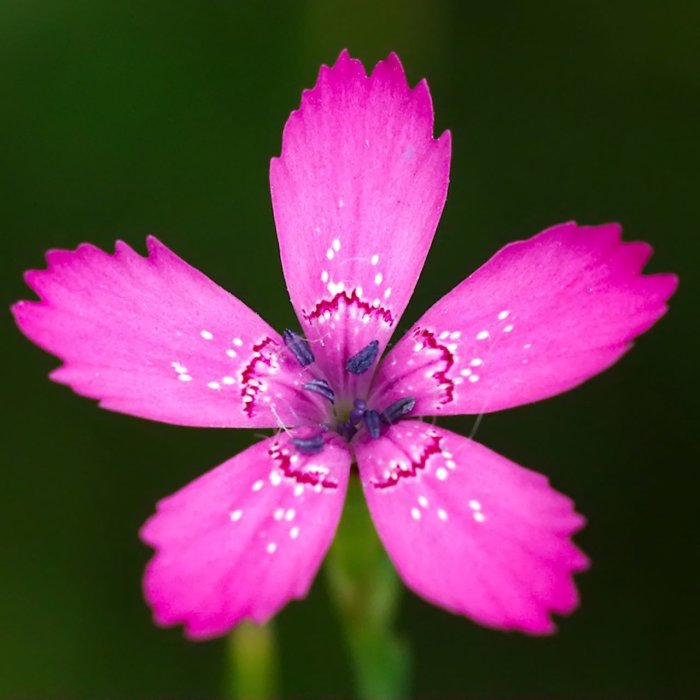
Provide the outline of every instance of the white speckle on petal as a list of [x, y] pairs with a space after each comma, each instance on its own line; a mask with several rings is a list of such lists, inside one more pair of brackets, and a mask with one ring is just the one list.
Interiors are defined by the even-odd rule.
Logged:
[[469, 377], [468, 381], [472, 383], [474, 383], [478, 382], [480, 378], [479, 375], [473, 374]]
[[453, 331], [449, 336], [451, 340], [456, 340], [460, 338], [461, 336], [461, 332], [459, 331]]
[[275, 542], [270, 542], [267, 544], [266, 551], [270, 554], [274, 554], [277, 549], [277, 546]]
[[262, 480], [257, 480], [252, 486], [252, 490], [255, 492], [259, 491], [263, 487], [264, 483]]
[[333, 259], [335, 254], [332, 248], [328, 248], [326, 252], [326, 256], [328, 260], [332, 260]]
[[207, 384], [207, 387], [213, 390], [220, 390], [221, 388], [221, 384], [216, 381], [212, 381]]
[[472, 374], [472, 370], [468, 368], [465, 368], [461, 370], [460, 373], [463, 377], [467, 377], [471, 375]]
[[532, 347], [532, 343], [527, 343], [523, 345], [523, 349], [530, 349]]
[[191, 376], [187, 374], [179, 374], [178, 377], [179, 380], [184, 382], [188, 382], [192, 380]]
[[379, 272], [374, 276], [374, 281], [376, 285], [381, 285], [381, 284], [383, 280], [383, 273]]
[[222, 379], [223, 384], [230, 385], [234, 384], [235, 382], [234, 378], [229, 376], [224, 376]]
[[324, 270], [323, 270], [321, 274], [321, 280], [324, 284], [328, 282], [329, 278], [329, 274], [328, 271]]
[[272, 471], [271, 471], [269, 475], [269, 479], [271, 483], [273, 486], [277, 486], [281, 483], [282, 479], [282, 477], [279, 472], [280, 471], [274, 470]]
[[443, 467], [439, 467], [436, 471], [436, 476], [439, 480], [444, 481], [447, 477], [448, 473], [446, 469]]
[[508, 310], [504, 310], [500, 312], [499, 311], [498, 318], [500, 320], [504, 320], [510, 315], [510, 311]]
[[476, 522], [482, 523], [486, 520], [486, 516], [481, 512], [473, 512], [473, 517]]
[[282, 519], [284, 515], [284, 508], [277, 508], [274, 512], [273, 516], [275, 520], [279, 520], [278, 521]]
[[235, 346], [240, 347], [243, 345], [243, 342], [240, 337], [235, 337], [232, 342]]
[[478, 332], [475, 336], [477, 340], [484, 340], [490, 337], [490, 334], [488, 330], [483, 330]]
[[288, 509], [285, 516], [285, 520], [289, 522], [293, 520], [296, 514], [296, 513], [295, 509], [291, 508], [289, 509]]
[[240, 509], [236, 509], [230, 513], [230, 520], [234, 522], [235, 522], [239, 521], [242, 517], [244, 512]]
[[213, 335], [210, 331], [206, 330], [201, 330], [200, 334], [203, 339], [208, 340], [212, 340], [214, 336]]
[[514, 327], [513, 324], [508, 324], [503, 328], [503, 332], [506, 333], [508, 333], [512, 331]]
[[446, 521], [448, 517], [447, 513], [444, 509], [440, 508], [437, 511], [438, 518], [443, 521]]
[[387, 299], [391, 296], [392, 290], [392, 288], [391, 287], [387, 287], [384, 292], [384, 298]]
[[375, 254], [372, 255], [371, 260], [371, 265], [375, 266], [378, 264], [380, 257], [379, 255], [375, 253]]
[[415, 507], [414, 506], [411, 510], [411, 515], [414, 520], [419, 520], [421, 517], [421, 513], [419, 509]]
[[418, 497], [418, 502], [420, 506], [424, 508], [428, 508], [429, 504], [428, 499], [424, 496], [422, 495]]
[[441, 340], [445, 340], [449, 337], [450, 333], [450, 331], [445, 330], [440, 333], [438, 337]]
[[226, 351], [226, 355], [231, 358], [235, 358], [237, 355], [236, 351], [232, 349], [227, 349]]
[[480, 358], [476, 357], [477, 358], [473, 358], [470, 362], [471, 367], [477, 367], [482, 365], [484, 361]]
[[296, 497], [300, 497], [303, 493], [304, 492], [304, 488], [303, 484], [297, 484], [294, 490], [294, 494]]
[[450, 459], [446, 461], [445, 464], [447, 468], [453, 470], [456, 468], [456, 463], [452, 460]]
[[335, 252], [339, 252], [341, 248], [341, 244], [340, 240], [337, 238], [335, 239], [334, 239], [332, 243], [332, 247]]
[[290, 529], [289, 534], [290, 538], [295, 539], [297, 539], [299, 535], [299, 528], [298, 526], [294, 526]]
[[481, 510], [481, 505], [479, 501], [474, 499], [471, 499], [468, 504], [471, 509], [477, 511]]

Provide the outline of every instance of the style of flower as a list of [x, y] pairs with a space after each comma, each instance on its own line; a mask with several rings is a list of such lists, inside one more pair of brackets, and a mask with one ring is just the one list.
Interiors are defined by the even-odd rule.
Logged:
[[146, 258], [119, 241], [113, 256], [89, 244], [47, 252], [47, 270], [27, 272], [26, 279], [41, 301], [21, 301], [12, 308], [19, 327], [32, 341], [64, 361], [50, 377], [112, 410], [181, 426], [280, 429], [159, 503], [140, 535], [156, 552], [145, 573], [144, 592], [159, 625], [183, 624], [189, 638], [219, 636], [244, 618], [263, 622], [291, 599], [305, 596], [335, 532], [354, 461], [378, 533], [404, 582], [425, 599], [488, 626], [542, 635], [554, 631], [551, 613], [568, 614], [578, 605], [573, 576], [588, 564], [570, 538], [585, 522], [568, 498], [551, 489], [546, 478], [513, 463], [479, 444], [417, 417], [491, 412], [537, 401], [572, 388], [616, 362], [664, 312], [677, 280], [670, 274], [641, 274], [652, 248], [644, 243], [622, 243], [617, 224], [588, 227], [569, 222], [507, 246], [437, 302], [380, 361], [417, 282], [447, 196], [451, 134], [433, 139], [433, 110], [426, 81], [410, 89], [398, 58], [392, 54], [367, 76], [361, 63], [343, 52], [333, 68], [322, 66], [316, 86], [303, 94], [300, 110], [292, 113], [284, 130], [281, 157], [271, 160], [271, 193], [285, 279], [302, 330], [277, 333], [250, 309], [151, 237]]

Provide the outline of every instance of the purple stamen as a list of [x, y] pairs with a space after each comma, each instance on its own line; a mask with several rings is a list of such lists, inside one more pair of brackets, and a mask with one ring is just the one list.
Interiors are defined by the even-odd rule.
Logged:
[[316, 378], [304, 384], [303, 388], [307, 390], [312, 391], [319, 394], [328, 400], [331, 404], [335, 404], [335, 395], [332, 389], [326, 380], [318, 378]]
[[382, 412], [381, 419], [388, 424], [392, 424], [396, 422], [401, 418], [411, 412], [415, 406], [416, 400], [411, 397], [407, 397], [398, 400], [393, 403]]
[[366, 410], [362, 417], [365, 427], [370, 436], [375, 439], [380, 437], [380, 432], [381, 420], [379, 415], [376, 411], [370, 410]]
[[373, 339], [368, 345], [353, 356], [348, 359], [346, 366], [346, 370], [351, 373], [357, 375], [364, 373], [373, 365], [377, 357], [379, 348], [379, 342]]
[[354, 408], [351, 410], [349, 418], [350, 424], [355, 425], [361, 420], [363, 416], [367, 409], [367, 404], [365, 400], [359, 399], [355, 399], [354, 404]]
[[285, 329], [283, 333], [283, 339], [285, 344], [293, 354], [302, 367], [306, 367], [314, 362], [315, 358], [306, 340], [300, 335], [289, 329]]
[[293, 445], [303, 454], [311, 455], [319, 453], [323, 449], [324, 443], [324, 439], [322, 433], [313, 437], [307, 438], [300, 438], [296, 437], [292, 439]]

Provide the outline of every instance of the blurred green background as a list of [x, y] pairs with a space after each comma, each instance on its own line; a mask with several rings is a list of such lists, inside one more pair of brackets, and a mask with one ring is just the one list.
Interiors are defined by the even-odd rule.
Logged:
[[[250, 304], [278, 329], [294, 323], [281, 274], [268, 191], [268, 159], [279, 152], [282, 125], [323, 62], [332, 62], [345, 45], [369, 66], [396, 49], [413, 83], [426, 75], [432, 88], [438, 130], [452, 129], [454, 141], [451, 189], [440, 229], [403, 327], [505, 243], [572, 217], [584, 223], [621, 220], [629, 239], [648, 239], [657, 249], [650, 270], [679, 272], [682, 283], [669, 315], [614, 369], [563, 397], [484, 418], [477, 438], [512, 459], [548, 474], [557, 488], [573, 496], [590, 523], [578, 538], [594, 564], [580, 579], [583, 607], [552, 638], [536, 639], [485, 630], [403, 593], [399, 625], [415, 652], [414, 689], [418, 697], [683, 698], [700, 692], [698, 664], [698, 492], [697, 404], [698, 235], [697, 222], [700, 92], [700, 3], [689, 2], [368, 2], [240, 3], [222, 0], [0, 1], [0, 200], [2, 304], [27, 295], [20, 273], [42, 264], [44, 250], [89, 241], [108, 248], [120, 237], [142, 249], [146, 233], [154, 233], [191, 263]], [[150, 553], [136, 538], [155, 501], [250, 444], [251, 434], [161, 426], [108, 412], [45, 378], [57, 361], [29, 344], [2, 315], [4, 416], [0, 536], [0, 697], [219, 697], [225, 674], [224, 642], [187, 643], [178, 631], [155, 628], [141, 597], [139, 577]], [[348, 657], [322, 575], [309, 598], [286, 608], [278, 617], [284, 697], [350, 697], [353, 692]], [[455, 430], [469, 432], [473, 418], [449, 420]]]

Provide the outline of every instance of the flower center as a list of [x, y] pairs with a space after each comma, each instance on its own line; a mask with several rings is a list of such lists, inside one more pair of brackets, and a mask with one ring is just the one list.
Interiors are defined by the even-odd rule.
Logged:
[[[380, 438], [383, 428], [399, 421], [413, 410], [416, 402], [414, 397], [403, 397], [386, 406], [369, 406], [365, 398], [357, 397], [339, 397], [327, 380], [321, 377], [314, 377], [303, 385], [304, 390], [318, 394], [328, 401], [331, 407], [329, 423], [319, 426], [318, 432], [292, 439], [295, 445], [303, 454], [315, 454], [323, 449], [325, 432], [332, 430], [349, 442], [363, 429], [373, 439]], [[346, 361], [345, 370], [352, 375], [363, 375], [375, 364], [379, 353], [379, 342], [374, 340]], [[315, 362], [315, 357], [308, 343], [303, 337], [288, 328], [283, 335], [284, 342], [301, 366], [305, 369]]]

